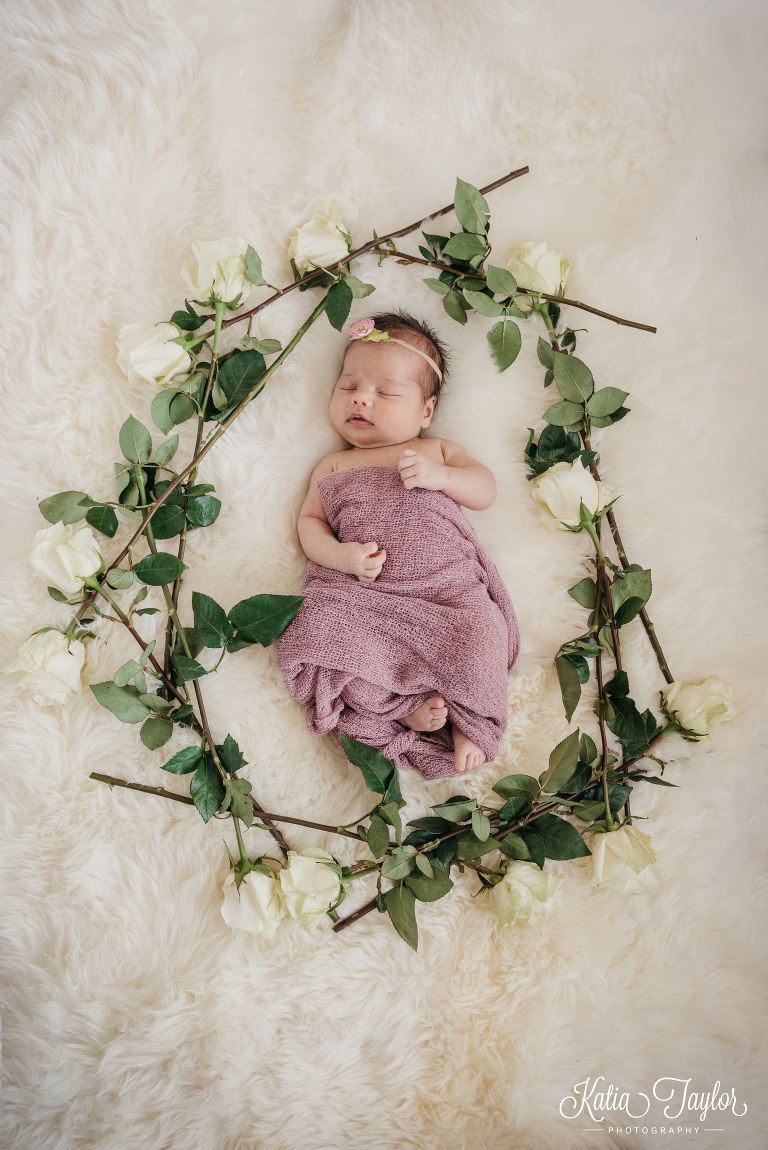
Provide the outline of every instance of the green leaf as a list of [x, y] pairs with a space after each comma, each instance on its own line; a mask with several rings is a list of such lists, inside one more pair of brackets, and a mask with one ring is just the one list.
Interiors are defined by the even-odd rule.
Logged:
[[390, 845], [389, 831], [386, 823], [377, 815], [372, 815], [370, 822], [370, 826], [367, 832], [366, 840], [369, 848], [374, 857], [378, 858], [382, 857]]
[[483, 256], [487, 249], [487, 239], [471, 232], [462, 232], [451, 237], [443, 249], [444, 255], [454, 259], [467, 262], [478, 256]]
[[506, 856], [515, 860], [526, 861], [530, 860], [531, 856], [525, 841], [519, 834], [513, 833], [508, 833], [499, 843], [499, 848]]
[[454, 291], [450, 291], [444, 296], [443, 303], [444, 309], [449, 316], [457, 322], [461, 324], [466, 324], [467, 320], [465, 307], [461, 305], [464, 298]]
[[385, 896], [386, 909], [394, 926], [401, 938], [414, 950], [418, 951], [418, 931], [415, 913], [415, 894], [411, 889], [402, 884], [397, 884]]
[[173, 662], [175, 668], [181, 680], [184, 682], [192, 681], [201, 677], [209, 673], [194, 659], [190, 658], [185, 655], [174, 655]]
[[115, 473], [118, 496], [128, 487], [131, 481], [131, 468], [127, 467], [123, 462], [114, 464]]
[[441, 804], [432, 808], [437, 816], [443, 818], [452, 824], [457, 824], [465, 821], [471, 818], [472, 812], [477, 809], [477, 799], [473, 799], [465, 801]]
[[638, 568], [635, 564], [634, 569], [626, 571], [623, 578], [616, 577], [611, 586], [611, 601], [615, 615], [618, 615], [619, 609], [626, 603], [634, 599], [640, 600], [640, 606], [632, 610], [632, 614], [624, 621], [634, 617], [650, 598], [652, 593], [652, 578], [650, 569]]
[[143, 583], [153, 586], [161, 586], [174, 582], [182, 572], [187, 569], [187, 565], [178, 560], [176, 556], [163, 552], [148, 555], [133, 567], [134, 574]]
[[604, 802], [587, 802], [583, 801], [576, 804], [572, 809], [572, 813], [581, 820], [587, 822], [591, 822], [602, 817], [605, 811], [605, 806]]
[[187, 509], [187, 519], [194, 527], [203, 527], [211, 525], [217, 518], [221, 509], [221, 500], [209, 494], [189, 499]]
[[591, 854], [578, 830], [571, 824], [555, 815], [543, 815], [536, 820], [536, 829], [543, 842], [546, 857], [555, 860], [565, 860], [587, 856]]
[[256, 286], [265, 286], [266, 282], [263, 277], [262, 272], [262, 261], [258, 254], [252, 246], [248, 245], [246, 251], [246, 267], [245, 274], [247, 279]]
[[581, 684], [579, 674], [571, 661], [563, 657], [559, 657], [554, 660], [560, 686], [566, 720], [569, 724], [581, 697]]
[[223, 744], [215, 746], [220, 760], [227, 771], [231, 776], [239, 770], [247, 764], [243, 754], [236, 740], [229, 733]]
[[543, 837], [537, 832], [536, 825], [541, 820], [536, 820], [536, 823], [521, 827], [518, 833], [523, 840], [529, 852], [531, 862], [535, 863], [540, 869], [543, 868], [546, 857], [545, 847]]
[[245, 347], [259, 352], [263, 355], [269, 355], [277, 353], [283, 349], [280, 341], [273, 338], [257, 339], [251, 336], [246, 336], [242, 342]]
[[592, 776], [592, 769], [588, 762], [578, 761], [576, 770], [569, 780], [560, 787], [560, 791], [569, 794], [575, 793], [585, 788], [588, 784]]
[[139, 699], [139, 692], [134, 686], [127, 686], [119, 687], [112, 681], [90, 684], [90, 689], [101, 705], [112, 712], [121, 722], [130, 723], [140, 722], [148, 716], [149, 712]]
[[504, 777], [493, 786], [492, 790], [505, 798], [521, 797], [527, 802], [533, 802], [537, 797], [540, 791], [540, 785], [535, 777], [525, 774], [517, 774]]
[[329, 321], [336, 330], [341, 331], [348, 317], [353, 299], [353, 293], [350, 287], [343, 279], [332, 285], [329, 289], [327, 297], [328, 302], [326, 312]]
[[186, 310], [174, 312], [171, 318], [171, 322], [184, 331], [194, 331], [204, 324], [209, 317], [206, 315], [198, 315], [191, 306], [188, 301], [185, 300]]
[[629, 393], [613, 387], [607, 387], [596, 391], [587, 404], [587, 410], [592, 417], [606, 417], [617, 411], [622, 405]]
[[113, 538], [117, 531], [118, 526], [118, 522], [116, 514], [113, 508], [107, 505], [99, 505], [92, 507], [87, 511], [85, 518], [89, 525], [109, 538]]
[[266, 367], [263, 355], [258, 351], [251, 349], [227, 356], [219, 362], [218, 381], [231, 406], [237, 406], [245, 399], [264, 374]]
[[168, 409], [169, 417], [173, 425], [178, 425], [186, 421], [197, 412], [197, 406], [190, 396], [181, 392], [177, 392], [172, 398]]
[[260, 594], [241, 601], [231, 608], [228, 614], [229, 621], [237, 628], [237, 637], [249, 643], [259, 642], [264, 646], [269, 646], [282, 634], [299, 611], [304, 597], [292, 595]]
[[182, 506], [170, 501], [175, 493], [174, 491], [168, 502], [162, 504], [154, 514], [151, 523], [154, 538], [158, 540], [164, 540], [172, 538], [180, 534], [185, 524], [185, 514]]
[[428, 857], [432, 865], [442, 870], [448, 874], [450, 870], [451, 862], [455, 856], [456, 852], [456, 838], [448, 839], [440, 843], [432, 850], [428, 852]]
[[473, 860], [482, 856], [497, 848], [497, 844], [494, 839], [480, 840], [472, 831], [466, 831], [456, 837], [456, 858], [462, 861]]
[[341, 745], [349, 761], [360, 769], [367, 787], [374, 792], [384, 794], [393, 775], [395, 769], [392, 763], [384, 757], [380, 751], [368, 745], [346, 736], [340, 736]]
[[429, 879], [434, 878], [434, 871], [430, 863], [425, 854], [417, 853], [415, 857], [416, 868]]
[[399, 804], [395, 802], [391, 802], [380, 805], [379, 809], [380, 817], [386, 822], [390, 824], [394, 827], [396, 834], [396, 839], [398, 846], [402, 844], [402, 823], [399, 811]]
[[111, 568], [106, 575], [106, 581], [111, 588], [118, 590], [124, 590], [130, 588], [134, 580], [134, 575], [132, 571], [119, 568]]
[[[424, 873], [411, 873], [404, 881], [404, 885], [411, 890], [419, 901], [426, 902], [434, 902], [448, 894], [454, 885], [448, 874], [440, 870], [433, 871], [430, 866], [431, 876]], [[426, 862], [425, 856], [419, 855], [417, 859], [417, 864]]]
[[465, 289], [463, 294], [468, 303], [478, 312], [483, 315], [490, 317], [497, 317], [504, 314], [504, 308], [489, 296], [482, 292], [470, 291]]
[[126, 459], [135, 464], [141, 464], [147, 462], [150, 458], [152, 450], [152, 442], [150, 433], [146, 427], [131, 415], [123, 424], [119, 433], [119, 441], [121, 449]]
[[575, 425], [583, 418], [584, 410], [581, 406], [569, 401], [563, 401], [553, 405], [545, 411], [543, 418], [549, 423], [564, 427]]
[[473, 833], [477, 839], [484, 843], [489, 838], [491, 827], [489, 819], [479, 810], [472, 811], [471, 821]]
[[67, 597], [60, 591], [56, 588], [49, 586], [47, 589], [49, 596], [56, 601], [62, 603], [67, 603], [68, 601]]
[[179, 775], [192, 773], [197, 770], [203, 760], [204, 754], [201, 748], [196, 746], [189, 746], [175, 753], [161, 768], [165, 771]]
[[253, 803], [250, 797], [252, 785], [248, 780], [228, 778], [224, 780], [225, 796], [222, 806], [222, 811], [231, 810], [233, 817], [240, 819], [248, 827], [252, 826], [254, 816]]
[[190, 794], [199, 812], [206, 824], [217, 811], [225, 798], [225, 789], [218, 771], [210, 755], [206, 753], [190, 784]]
[[596, 584], [594, 580], [588, 577], [586, 577], [568, 590], [568, 594], [572, 596], [579, 604], [588, 609], [593, 610], [595, 605], [596, 591]]
[[[186, 641], [186, 645], [189, 650], [189, 657], [194, 659], [204, 647], [193, 627], [184, 627], [183, 629]], [[173, 655], [187, 655], [182, 643], [180, 642], [178, 634], [174, 634]]]
[[373, 293], [375, 289], [374, 285], [366, 283], [354, 276], [349, 275], [344, 280], [355, 298], [364, 298]]
[[447, 295], [450, 289], [446, 283], [438, 279], [432, 278], [426, 278], [422, 281], [434, 291], [443, 296]]
[[168, 434], [172, 429], [174, 422], [170, 416], [170, 406], [173, 400], [181, 393], [174, 389], [169, 388], [159, 391], [152, 401], [151, 410], [151, 416], [156, 425], [164, 434]]
[[621, 627], [632, 620], [643, 610], [644, 602], [640, 597], [634, 597], [624, 601], [621, 606], [615, 613], [615, 622], [617, 627]]
[[548, 369], [553, 369], [554, 365], [554, 353], [550, 343], [543, 339], [543, 337], [539, 336], [537, 346], [537, 356], [541, 365]]
[[557, 351], [553, 356], [553, 367], [555, 383], [564, 399], [580, 404], [589, 399], [594, 390], [594, 380], [591, 372], [585, 363], [576, 357]]
[[490, 345], [491, 356], [501, 373], [505, 370], [515, 361], [519, 353], [521, 345], [521, 336], [519, 326], [511, 320], [504, 320], [494, 325], [488, 333], [487, 338]]
[[500, 293], [506, 297], [513, 297], [517, 290], [517, 284], [514, 276], [508, 270], [492, 266], [488, 266], [487, 271], [487, 285], [490, 291], [496, 293]]
[[490, 218], [490, 210], [484, 197], [474, 186], [457, 178], [454, 199], [454, 205], [457, 218], [462, 227], [469, 233], [484, 233], [487, 229]]
[[198, 592], [193, 592], [192, 597], [195, 630], [204, 646], [208, 648], [215, 649], [223, 647], [234, 634], [234, 628], [228, 619], [224, 610], [213, 598]]
[[204, 483], [199, 483], [190, 487], [187, 493], [189, 497], [195, 497], [213, 492], [215, 488], [214, 484]]
[[146, 719], [140, 730], [140, 737], [145, 746], [152, 750], [160, 748], [171, 738], [173, 731], [173, 722], [156, 714]]
[[71, 490], [58, 493], [41, 501], [38, 506], [41, 513], [50, 523], [62, 522], [66, 525], [79, 521], [86, 516], [86, 508], [80, 505], [82, 500], [88, 498], [84, 492]]
[[597, 749], [594, 740], [587, 734], [585, 733], [580, 735], [579, 746], [579, 759], [586, 763], [590, 764], [597, 758]]
[[173, 708], [173, 703], [157, 695], [144, 693], [139, 696], [143, 704], [152, 710], [166, 717]]
[[575, 770], [578, 759], [579, 733], [578, 729], [564, 739], [554, 748], [549, 757], [549, 765], [539, 778], [542, 790], [551, 794], [557, 792], [562, 784], [566, 783]]
[[[427, 832], [430, 837], [441, 835], [453, 829], [453, 824], [447, 820], [439, 817], [431, 816], [425, 816], [409, 821], [408, 825]], [[424, 839], [425, 842], [430, 840]]]
[[405, 877], [415, 868], [414, 856], [417, 850], [411, 846], [397, 846], [385, 860], [381, 867], [381, 875], [396, 883]]
[[168, 464], [176, 452], [179, 442], [179, 435], [177, 434], [158, 446], [156, 453], [156, 459], [158, 463], [164, 466]]
[[132, 659], [123, 664], [115, 673], [114, 678], [115, 685], [122, 688], [128, 684], [137, 672], [141, 670], [139, 663]]

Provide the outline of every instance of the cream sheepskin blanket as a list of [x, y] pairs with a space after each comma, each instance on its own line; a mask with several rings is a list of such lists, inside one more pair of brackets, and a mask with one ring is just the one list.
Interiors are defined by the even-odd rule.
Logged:
[[[583, 356], [601, 382], [630, 391], [631, 416], [601, 435], [603, 476], [622, 496], [616, 511], [631, 560], [653, 568], [652, 616], [676, 678], [718, 674], [734, 684], [742, 715], [707, 745], [667, 742], [668, 778], [681, 789], [639, 788], [632, 809], [652, 837], [664, 881], [645, 897], [585, 888], [581, 861], [568, 864], [564, 903], [552, 922], [501, 930], [469, 873], [442, 903], [418, 906], [422, 948], [414, 954], [377, 913], [339, 934], [284, 927], [272, 943], [233, 935], [219, 914], [230, 826], [171, 803], [90, 782], [91, 770], [161, 785], [161, 757], [85, 693], [65, 709], [39, 708], [4, 678], [2, 965], [5, 1091], [4, 1144], [17, 1150], [443, 1150], [517, 1150], [674, 1145], [765, 1147], [764, 932], [757, 908], [765, 891], [765, 568], [761, 542], [765, 480], [764, 121], [765, 10], [744, 0], [485, 1], [348, 0], [206, 3], [195, 0], [7, 0], [3, 7], [2, 268], [4, 596], [3, 665], [36, 627], [68, 619], [26, 563], [43, 498], [68, 487], [109, 498], [119, 427], [130, 412], [148, 423], [152, 389], [129, 385], [115, 364], [115, 333], [128, 320], [165, 318], [184, 300], [179, 268], [192, 239], [241, 234], [259, 249], [272, 282], [288, 282], [286, 238], [324, 196], [338, 195], [355, 240], [404, 225], [451, 200], [456, 174], [480, 186], [525, 163], [532, 173], [490, 196], [494, 253], [529, 239], [544, 240], [574, 261], [569, 294], [660, 329], [655, 336], [572, 311]], [[375, 308], [403, 305], [436, 324], [455, 352], [455, 370], [432, 428], [492, 467], [500, 494], [493, 509], [468, 515], [505, 581], [521, 623], [522, 651], [509, 683], [509, 724], [496, 763], [459, 787], [477, 798], [508, 772], [540, 773], [553, 746], [578, 724], [593, 731], [590, 690], [567, 728], [552, 660], [558, 645], [583, 627], [583, 610], [565, 593], [583, 574], [588, 539], [540, 529], [525, 478], [522, 447], [548, 404], [531, 323], [517, 364], [499, 376], [486, 351], [487, 321], [474, 315], [464, 329], [449, 320], [418, 270], [364, 260], [355, 270], [376, 284]], [[305, 571], [294, 522], [312, 464], [339, 443], [325, 417], [343, 341], [323, 320], [203, 466], [225, 503], [217, 525], [192, 537], [181, 610], [198, 588], [228, 605], [255, 592], [296, 592]], [[271, 650], [255, 647], [232, 657], [204, 688], [214, 732], [239, 739], [259, 798], [268, 808], [334, 824], [355, 818], [371, 797], [331, 739], [308, 734], [302, 708], [285, 690]], [[648, 1092], [661, 1076], [691, 1079], [690, 1091], [733, 1090], [749, 1112], [685, 1116], [680, 1135], [644, 1133], [623, 1112], [566, 1120], [558, 1108], [577, 1083], [600, 1076], [617, 1091]], [[655, 707], [662, 681], [639, 621], [623, 633], [636, 698]], [[130, 638], [105, 624], [85, 663], [88, 681], [107, 679], [133, 653]], [[289, 339], [318, 296], [294, 294], [259, 318], [258, 335]], [[411, 818], [457, 789], [451, 781], [426, 788], [413, 771], [401, 779]], [[286, 832], [294, 848], [320, 844], [350, 862], [355, 845], [298, 828]], [[345, 913], [371, 898], [367, 879], [351, 889]], [[262, 832], [251, 831], [252, 854], [270, 846]]]

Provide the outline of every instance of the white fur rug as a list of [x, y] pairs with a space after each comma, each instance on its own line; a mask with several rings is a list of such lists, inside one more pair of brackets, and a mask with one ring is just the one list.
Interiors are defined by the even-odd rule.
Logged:
[[[585, 889], [580, 862], [569, 863], [565, 905], [550, 924], [500, 930], [468, 873], [444, 902], [419, 907], [421, 950], [415, 955], [377, 913], [340, 934], [283, 929], [273, 943], [234, 937], [218, 913], [226, 863], [221, 822], [205, 826], [191, 809], [91, 783], [92, 769], [158, 785], [162, 758], [85, 694], [66, 709], [40, 709], [2, 680], [5, 724], [3, 954], [6, 1145], [17, 1150], [406, 1150], [525, 1150], [648, 1146], [764, 1147], [765, 729], [764, 396], [764, 105], [765, 9], [738, 0], [618, 0], [460, 3], [443, 0], [284, 0], [278, 3], [143, 0], [6, 0], [3, 70], [3, 360], [4, 665], [34, 628], [68, 619], [26, 564], [42, 498], [69, 487], [110, 498], [118, 428], [131, 411], [149, 424], [150, 389], [129, 386], [114, 363], [117, 328], [136, 317], [165, 318], [184, 298], [178, 269], [192, 238], [239, 234], [255, 244], [275, 280], [289, 282], [285, 238], [324, 195], [339, 196], [356, 241], [404, 224], [449, 202], [457, 174], [479, 186], [527, 163], [532, 173], [490, 196], [495, 252], [532, 238], [562, 250], [574, 263], [568, 294], [660, 329], [655, 337], [572, 311], [582, 354], [601, 381], [630, 391], [631, 416], [603, 435], [602, 475], [623, 494], [616, 511], [631, 559], [653, 568], [651, 615], [677, 678], [718, 674], [734, 683], [742, 714], [709, 745], [665, 744], [673, 790], [638, 789], [632, 806], [654, 841], [664, 882], [647, 897]], [[417, 270], [365, 259], [357, 272], [377, 284], [376, 309], [399, 303], [435, 322], [455, 352], [455, 371], [433, 428], [493, 467], [500, 491], [495, 507], [469, 516], [498, 565], [518, 611], [524, 647], [510, 684], [510, 725], [497, 763], [462, 788], [482, 796], [503, 773], [543, 770], [549, 751], [566, 733], [552, 657], [559, 644], [582, 626], [583, 612], [565, 592], [583, 574], [585, 536], [546, 535], [535, 519], [520, 452], [547, 404], [531, 324], [518, 363], [499, 377], [486, 352], [488, 322], [475, 315], [463, 330], [449, 320]], [[198, 588], [229, 605], [251, 593], [298, 590], [304, 566], [293, 523], [311, 465], [337, 443], [324, 414], [343, 343], [323, 320], [203, 467], [225, 502], [216, 526], [193, 540], [182, 608]], [[258, 796], [270, 808], [333, 823], [351, 820], [369, 800], [359, 777], [328, 741], [306, 733], [302, 710], [284, 689], [271, 652], [257, 647], [232, 657], [204, 691], [215, 732], [241, 741]], [[558, 1106], [578, 1082], [601, 1075], [618, 1091], [649, 1092], [659, 1077], [691, 1079], [690, 1091], [735, 1090], [739, 1110], [671, 1122], [655, 1101], [646, 1126], [621, 1112], [566, 1121]], [[654, 704], [662, 681], [638, 621], [627, 630], [627, 660], [641, 705]], [[263, 316], [258, 332], [286, 340], [311, 309], [313, 295], [293, 294]], [[106, 642], [89, 645], [88, 680], [106, 679], [132, 652], [129, 637], [105, 628]], [[411, 818], [452, 790], [403, 779]], [[290, 829], [292, 846], [325, 845], [349, 862], [346, 841]], [[573, 719], [591, 730], [590, 694]], [[361, 882], [343, 912], [371, 898]], [[268, 845], [261, 832], [249, 833], [253, 852]]]

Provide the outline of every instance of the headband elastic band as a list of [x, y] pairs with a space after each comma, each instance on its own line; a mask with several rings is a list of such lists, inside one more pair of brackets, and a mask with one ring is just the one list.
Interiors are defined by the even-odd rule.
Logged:
[[[442, 371], [426, 353], [412, 345], [385, 332], [380, 332], [369, 319], [355, 322], [349, 330], [350, 337], [347, 346], [359, 340], [367, 342], [380, 342], [385, 341], [396, 342], [421, 356], [434, 370], [442, 383]], [[371, 339], [373, 332], [376, 336]]]

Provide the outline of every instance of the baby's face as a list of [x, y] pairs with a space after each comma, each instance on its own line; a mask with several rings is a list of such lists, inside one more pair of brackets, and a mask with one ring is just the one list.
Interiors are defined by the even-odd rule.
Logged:
[[398, 343], [384, 341], [376, 343], [352, 343], [347, 351], [342, 371], [332, 394], [329, 413], [331, 424], [340, 435], [356, 448], [371, 448], [399, 444], [418, 437], [420, 430], [430, 423], [436, 399], [433, 395], [425, 402], [417, 378], [419, 356]]

